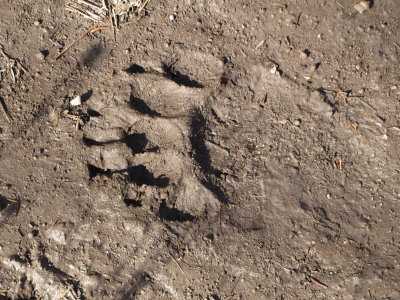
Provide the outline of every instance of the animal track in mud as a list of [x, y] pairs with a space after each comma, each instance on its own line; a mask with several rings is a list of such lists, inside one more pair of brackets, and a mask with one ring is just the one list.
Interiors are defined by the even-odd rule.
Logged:
[[[135, 207], [140, 207], [146, 203], [151, 207], [158, 206], [158, 216], [162, 219], [170, 221], [189, 221], [202, 216], [217, 216], [222, 201], [226, 202], [221, 189], [206, 178], [219, 173], [211, 168], [209, 154], [204, 144], [206, 120], [201, 111], [207, 103], [210, 93], [217, 88], [223, 73], [223, 62], [212, 57], [197, 52], [169, 63], [163, 63], [159, 68], [148, 68], [135, 64], [125, 69], [130, 96], [125, 95], [118, 99], [117, 107], [108, 109], [101, 116], [102, 121], [85, 128], [83, 143], [92, 151], [88, 164], [89, 179], [94, 180], [99, 176], [104, 176], [111, 180], [123, 177], [123, 197], [126, 204]], [[91, 111], [97, 111], [103, 104], [93, 102], [89, 104]]]

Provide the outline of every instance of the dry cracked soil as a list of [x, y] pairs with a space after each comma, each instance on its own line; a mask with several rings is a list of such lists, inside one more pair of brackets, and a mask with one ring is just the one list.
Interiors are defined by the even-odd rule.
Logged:
[[[84, 37], [57, 60], [52, 59], [94, 23], [66, 10], [64, 1], [2, 0], [0, 4], [0, 102], [0, 299], [400, 299], [400, 165], [399, 161], [400, 123], [400, 3], [396, 0], [372, 1], [362, 14], [353, 7], [358, 1], [291, 0], [283, 1], [151, 0], [138, 18], [132, 15], [120, 28], [97, 31]], [[79, 94], [82, 104], [73, 107], [69, 102]], [[109, 19], [95, 25], [110, 25]]]

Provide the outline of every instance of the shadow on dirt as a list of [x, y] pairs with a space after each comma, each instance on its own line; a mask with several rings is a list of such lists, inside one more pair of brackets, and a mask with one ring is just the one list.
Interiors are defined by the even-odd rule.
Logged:
[[82, 60], [82, 64], [85, 66], [91, 66], [98, 60], [100, 55], [103, 51], [103, 49], [99, 43], [98, 45], [97, 45], [93, 47], [84, 54]]
[[131, 199], [127, 198], [126, 198], [123, 200], [125, 204], [129, 207], [129, 206], [136, 207], [142, 207], [142, 201], [138, 200]]
[[144, 68], [141, 66], [137, 64], [132, 64], [131, 66], [126, 69], [124, 69], [124, 71], [130, 74], [141, 74], [146, 72]]
[[220, 202], [225, 204], [229, 202], [223, 190], [217, 185], [213, 181], [210, 177], [217, 177], [221, 175], [220, 171], [213, 168], [211, 164], [211, 159], [210, 152], [205, 143], [206, 139], [206, 120], [200, 111], [201, 110], [195, 110], [192, 118], [190, 126], [191, 132], [190, 140], [194, 154], [193, 156], [195, 161], [199, 164], [201, 170], [206, 176], [206, 178], [200, 180], [201, 183], [217, 197]]
[[195, 217], [190, 214], [177, 209], [168, 207], [165, 201], [166, 200], [163, 200], [159, 208], [159, 215], [161, 219], [169, 221], [177, 221], [182, 222], [191, 221], [195, 219]]
[[172, 66], [169, 66], [165, 64], [164, 63], [162, 67], [164, 72], [163, 76], [171, 80], [180, 85], [182, 85], [191, 88], [204, 88], [204, 85], [200, 83], [195, 80], [190, 79], [190, 77], [181, 73], [178, 71], [174, 70]]
[[121, 290], [123, 291], [121, 292], [122, 296], [118, 298], [122, 300], [127, 299], [136, 299], [136, 297], [140, 292], [145, 287], [152, 282], [150, 275], [143, 271], [139, 271], [134, 274], [129, 282], [125, 283]]
[[156, 177], [143, 165], [133, 166], [126, 169], [118, 170], [114, 171], [102, 169], [91, 164], [88, 164], [88, 168], [89, 178], [91, 180], [99, 175], [103, 175], [109, 178], [111, 178], [113, 174], [127, 174], [127, 180], [132, 183], [134, 183], [138, 186], [146, 185], [149, 186], [154, 186], [162, 188], [168, 187], [170, 179], [163, 174], [157, 177]]
[[148, 139], [147, 139], [145, 134], [144, 133], [140, 133], [126, 134], [125, 132], [125, 137], [121, 139], [113, 140], [102, 142], [97, 141], [93, 139], [85, 137], [83, 137], [83, 141], [86, 146], [104, 146], [109, 144], [118, 143], [124, 143], [131, 149], [133, 154], [143, 153], [148, 152], [154, 152], [158, 150], [158, 147], [154, 147], [149, 149], [145, 149], [148, 144]]
[[150, 115], [148, 116], [154, 117], [161, 116], [161, 114], [156, 111], [152, 110], [143, 100], [131, 94], [129, 104], [131, 108], [140, 113], [143, 114]]
[[[169, 184], [169, 178], [164, 175], [163, 174], [157, 177], [153, 177], [155, 176], [143, 165], [139, 165], [137, 166], [129, 167], [126, 171], [128, 172], [130, 181], [134, 183], [139, 186], [145, 185], [152, 186], [156, 186], [162, 188], [166, 188]], [[120, 171], [124, 171], [126, 170], [122, 170]]]

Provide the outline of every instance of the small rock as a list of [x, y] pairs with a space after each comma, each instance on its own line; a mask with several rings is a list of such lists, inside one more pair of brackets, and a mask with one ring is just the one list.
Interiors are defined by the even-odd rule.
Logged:
[[271, 74], [275, 75], [277, 71], [277, 67], [278, 66], [275, 65], [271, 66], [270, 71]]
[[39, 60], [44, 60], [45, 59], [45, 55], [41, 52], [39, 52], [36, 54], [36, 58]]
[[279, 123], [283, 125], [284, 125], [288, 122], [287, 121], [286, 119], [282, 119], [278, 120]]
[[34, 22], [34, 26], [39, 26], [41, 23], [41, 21], [39, 20], [35, 20]]
[[304, 74], [303, 77], [307, 80], [311, 80], [311, 78], [313, 74], [316, 69], [315, 65], [313, 65], [308, 67], [304, 70]]
[[73, 106], [78, 106], [82, 104], [81, 97], [79, 94], [78, 96], [77, 96], [70, 101], [70, 105]]
[[298, 126], [301, 124], [301, 120], [299, 119], [297, 119], [293, 121], [293, 125]]
[[310, 54], [311, 53], [307, 50], [305, 50], [300, 53], [300, 58], [302, 59], [306, 59]]
[[368, 1], [361, 1], [357, 3], [354, 6], [355, 9], [360, 13], [362, 13], [367, 10], [370, 9], [370, 2]]
[[67, 244], [66, 243], [65, 233], [62, 231], [58, 229], [48, 229], [46, 233], [47, 237], [50, 239], [54, 240], [57, 244], [63, 245]]

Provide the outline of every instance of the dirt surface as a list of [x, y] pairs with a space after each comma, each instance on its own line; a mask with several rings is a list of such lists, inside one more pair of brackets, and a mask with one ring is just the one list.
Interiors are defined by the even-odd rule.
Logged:
[[[52, 60], [63, 49], [94, 23], [65, 10], [64, 1], [3, 0], [0, 6], [0, 42], [5, 53], [19, 63], [0, 57], [0, 99], [5, 110], [0, 114], [0, 223], [0, 299], [400, 299], [400, 240], [399, 225], [400, 203], [399, 164], [400, 120], [400, 4], [395, 0], [374, 1], [372, 7], [360, 14], [353, 6], [357, 1], [270, 1], [196, 0], [176, 1], [152, 0], [140, 19], [116, 31], [115, 40], [112, 30], [99, 31], [84, 38], [57, 61]], [[83, 105], [71, 107], [68, 101], [81, 94]]]

